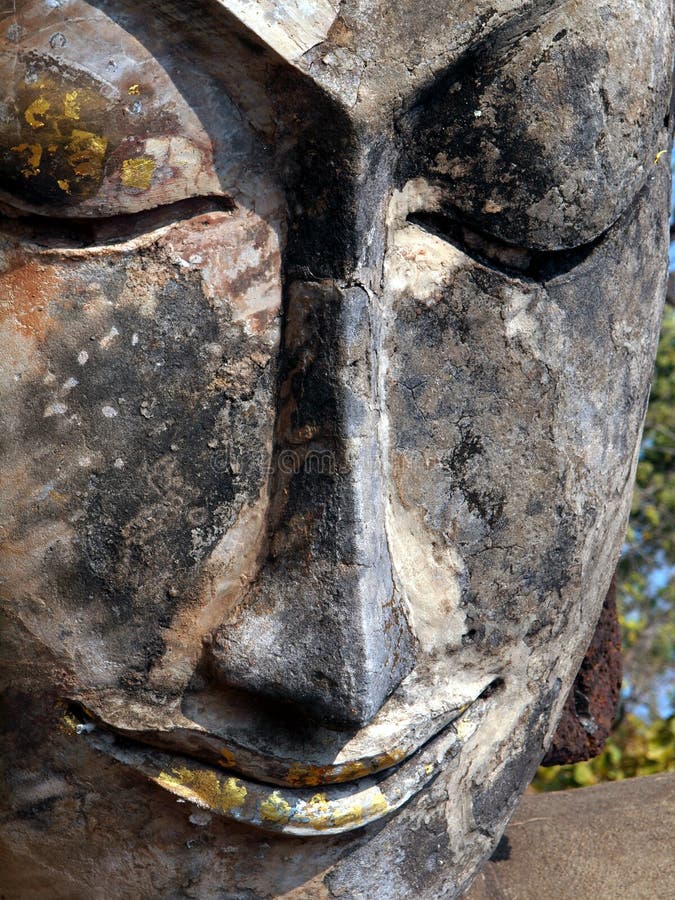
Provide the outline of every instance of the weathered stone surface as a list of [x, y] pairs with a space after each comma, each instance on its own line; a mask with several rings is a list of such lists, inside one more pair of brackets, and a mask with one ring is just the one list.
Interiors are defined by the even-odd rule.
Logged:
[[[463, 214], [493, 235], [516, 245], [546, 249], [574, 247], [594, 239], [625, 206], [625, 199], [642, 183], [663, 123], [662, 111], [652, 103], [651, 90], [665, 91], [671, 75], [665, 66], [670, 38], [644, 8], [622, 3], [594, 5], [562, 3], [542, 18], [540, 26], [517, 41], [512, 28], [480, 41], [458, 61], [447, 78], [433, 85], [421, 110], [415, 109], [405, 127], [416, 129], [415, 142], [424, 155], [413, 163], [415, 175], [423, 168], [451, 212]], [[629, 58], [635, 62], [629, 70], [623, 63]]]
[[616, 604], [616, 575], [610, 585], [594, 635], [564, 706], [563, 713], [550, 746], [542, 762], [546, 766], [582, 761], [595, 757], [602, 751], [617, 713], [622, 679], [621, 636]]
[[663, 298], [668, 234], [671, 7], [663, 0], [579, 2], [347, 3], [134, 2], [23, 0], [0, 12], [0, 391], [3, 758], [6, 762], [1, 834], [10, 861], [2, 876], [29, 897], [433, 897], [456, 897], [491, 851], [549, 743], [597, 621], [623, 537]]
[[493, 857], [465, 895], [467, 900], [573, 900], [585, 897], [621, 897], [627, 900], [651, 900], [670, 897], [675, 890], [675, 868], [672, 851], [672, 834], [675, 827], [675, 774], [663, 774], [546, 795], [526, 795], [521, 801]]

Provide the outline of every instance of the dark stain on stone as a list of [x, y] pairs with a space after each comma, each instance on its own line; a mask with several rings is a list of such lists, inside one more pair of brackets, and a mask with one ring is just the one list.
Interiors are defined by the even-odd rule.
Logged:
[[482, 483], [480, 476], [481, 472], [480, 458], [484, 450], [481, 438], [467, 426], [462, 431], [461, 441], [442, 460], [442, 465], [450, 471], [454, 482], [462, 492], [471, 511], [477, 512], [491, 527], [495, 527], [503, 512], [505, 501], [503, 493], [494, 488], [482, 489], [478, 486]]
[[[474, 44], [444, 76], [424, 89], [402, 114], [398, 126], [403, 151], [398, 176], [400, 185], [422, 174], [448, 191], [443, 211], [513, 245], [552, 250], [577, 247], [595, 238], [614, 221], [643, 179], [643, 170], [636, 161], [648, 157], [658, 141], [668, 90], [665, 78], [657, 88], [661, 99], [628, 138], [635, 147], [633, 156], [625, 148], [625, 127], [619, 110], [608, 105], [603, 86], [611, 77], [613, 64], [603, 43], [555, 27], [554, 21], [524, 32], [491, 36]], [[558, 131], [545, 125], [560, 120]], [[630, 99], [637, 103], [638, 88]]]
[[511, 856], [511, 847], [509, 839], [507, 835], [503, 835], [489, 859], [493, 862], [500, 862], [509, 860]]
[[[228, 312], [215, 313], [202, 291], [199, 273], [178, 273], [155, 293], [155, 311], [149, 316], [117, 301], [126, 278], [112, 266], [102, 266], [95, 272], [107, 301], [104, 312], [92, 319], [86, 312], [87, 292], [74, 289], [54, 313], [65, 325], [48, 336], [44, 350], [54, 381], [28, 380], [22, 387], [22, 403], [29, 412], [17, 423], [18, 441], [36, 447], [31, 474], [37, 485], [56, 479], [66, 510], [59, 515], [72, 521], [76, 534], [77, 559], [61, 556], [58, 545], [51, 556], [49, 580], [63, 603], [85, 608], [96, 597], [104, 614], [96, 628], [111, 635], [124, 623], [140, 637], [133, 640], [140, 658], [130, 661], [130, 668], [145, 672], [164, 649], [159, 637], [144, 646], [142, 637], [155, 631], [158, 613], [165, 617], [189, 596], [191, 573], [231, 525], [240, 506], [258, 496], [266, 462], [260, 447], [270, 410], [268, 401], [254, 399], [259, 390], [267, 398], [273, 367], [251, 370], [250, 402], [228, 403], [228, 389], [219, 378], [221, 366], [246, 359], [258, 348], [257, 339], [245, 337], [241, 327], [230, 322]], [[81, 450], [100, 461], [71, 470], [68, 485], [54, 468], [63, 440], [72, 443], [75, 428]], [[43, 413], [60, 385], [75, 374], [79, 383], [66, 395], [67, 414], [44, 418]], [[45, 512], [37, 505], [19, 524], [16, 532], [26, 534]], [[101, 347], [99, 341], [113, 326], [117, 331], [108, 348]], [[78, 353], [84, 346], [89, 356], [86, 365], [77, 366]], [[91, 342], [83, 334], [83, 321], [90, 321]], [[209, 443], [218, 445], [222, 466]], [[102, 410], [109, 408], [116, 412], [107, 419]], [[115, 639], [125, 642], [122, 630]]]

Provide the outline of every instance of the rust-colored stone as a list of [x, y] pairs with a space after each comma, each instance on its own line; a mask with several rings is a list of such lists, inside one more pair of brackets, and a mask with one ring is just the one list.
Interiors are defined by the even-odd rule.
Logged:
[[616, 575], [610, 585], [593, 638], [566, 701], [563, 714], [549, 749], [541, 764], [548, 766], [587, 760], [600, 754], [609, 735], [618, 706], [622, 676], [621, 639], [616, 602]]

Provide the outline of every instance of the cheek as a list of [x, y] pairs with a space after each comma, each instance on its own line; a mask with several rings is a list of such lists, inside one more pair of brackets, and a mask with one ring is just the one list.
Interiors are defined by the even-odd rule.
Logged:
[[100, 648], [84, 656], [100, 678], [104, 659], [108, 670], [146, 668], [161, 649], [160, 632], [182, 604], [199, 601], [202, 567], [243, 509], [258, 499], [266, 481], [271, 451], [280, 294], [279, 247], [275, 230], [248, 212], [208, 216], [177, 225], [151, 245], [124, 253], [109, 251], [43, 256], [5, 273], [3, 293], [11, 298], [2, 326], [10, 351], [3, 359], [3, 435], [12, 435], [3, 448], [3, 565], [9, 602], [17, 603], [45, 641], [81, 656], [87, 642]]
[[[398, 579], [409, 599], [423, 647], [451, 651], [478, 643], [482, 654], [504, 660], [512, 670], [518, 644], [524, 661], [553, 656], [556, 645], [568, 647], [564, 658], [572, 668], [592, 632], [623, 541], [653, 355], [656, 346], [668, 234], [654, 219], [669, 187], [665, 172], [638, 196], [633, 206], [583, 261], [537, 282], [483, 266], [436, 237], [400, 221], [390, 235], [386, 268], [385, 377], [389, 438], [389, 529]], [[643, 259], [641, 235], [654, 233], [657, 251]]]
[[[552, 580], [560, 586], [577, 575], [573, 561], [552, 573], [545, 554], [574, 541], [573, 525], [560, 511], [560, 480], [565, 458], [552, 439], [551, 425], [555, 418], [555, 385], [550, 371], [560, 369], [559, 346], [554, 337], [561, 314], [539, 286], [516, 282], [484, 268], [441, 240], [408, 225], [393, 244], [388, 262], [390, 320], [386, 345], [391, 493], [390, 518], [398, 549], [395, 561], [426, 644], [437, 649], [460, 648], [475, 632], [478, 619], [494, 645], [510, 640], [534, 625], [542, 598], [550, 592]], [[500, 622], [485, 611], [501, 610]]]

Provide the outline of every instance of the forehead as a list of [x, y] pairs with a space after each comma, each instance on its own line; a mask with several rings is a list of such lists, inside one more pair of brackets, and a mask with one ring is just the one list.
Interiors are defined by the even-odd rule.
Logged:
[[497, 34], [507, 38], [522, 33], [562, 5], [574, 19], [576, 3], [511, 0], [450, 2], [443, 0], [383, 2], [379, 0], [339, 3], [335, 0], [294, 0], [282, 3], [268, 0], [252, 3], [242, 0], [191, 0], [185, 2], [149, 0], [139, 11], [134, 4], [104, 0], [21, 0], [0, 9], [0, 22], [6, 23], [7, 53], [27, 36], [31, 42], [42, 37], [48, 42], [43, 49], [63, 50], [62, 34], [53, 30], [60, 23], [68, 29], [68, 45], [81, 43], [81, 49], [92, 62], [100, 54], [109, 55], [111, 43], [119, 42], [121, 49], [131, 50], [131, 35], [143, 36], [143, 43], [158, 57], [181, 45], [186, 38], [207, 39], [214, 51], [223, 40], [228, 45], [235, 34], [244, 39], [255, 52], [255, 45], [268, 47], [274, 55], [309, 74], [313, 80], [328, 85], [337, 79], [354, 78], [374, 82], [386, 75], [390, 95], [395, 95], [397, 82], [413, 83], [418, 76], [426, 80], [432, 72], [448, 66], [467, 49]]
[[562, 0], [543, 2], [523, 2], [519, 0], [500, 0], [496, 2], [432, 0], [425, 2], [402, 0], [387, 2], [383, 0], [295, 0], [281, 4], [272, 0], [261, 0], [254, 4], [241, 0], [217, 0], [217, 6], [237, 19], [287, 60], [302, 64], [303, 57], [318, 45], [328, 42], [357, 51], [367, 49], [370, 59], [381, 59], [392, 54], [406, 64], [409, 70], [419, 65], [421, 49], [425, 61], [445, 53], [449, 59], [459, 48], [464, 48], [479, 36], [484, 36], [495, 28], [518, 23], [528, 27], [534, 21], [562, 4]]
[[206, 14], [216, 17], [218, 13], [245, 26], [247, 30], [295, 67], [305, 72], [344, 105], [352, 108], [360, 107], [369, 118], [409, 100], [417, 90], [451, 68], [465, 56], [480, 49], [499, 56], [505, 46], [532, 31], [559, 9], [581, 33], [588, 27], [584, 20], [584, 4], [574, 0], [458, 0], [392, 0], [294, 0], [288, 3], [265, 0], [252, 4], [244, 0], [218, 0]]
[[[58, 140], [37, 147], [57, 109], [68, 130], [70, 111], [91, 123], [77, 131], [106, 138], [106, 150], [68, 145], [63, 152], [94, 155], [119, 180], [131, 165], [168, 166], [186, 155], [174, 153], [176, 137], [187, 143], [192, 166], [175, 168], [170, 200], [203, 192], [239, 191], [255, 159], [262, 170], [286, 171], [284, 154], [303, 129], [313, 132], [317, 152], [298, 151], [297, 159], [305, 169], [310, 158], [337, 157], [351, 140], [363, 156], [379, 142], [395, 143], [406, 161], [405, 176], [429, 178], [448, 194], [452, 206], [507, 242], [549, 248], [577, 246], [597, 237], [622, 211], [644, 181], [663, 146], [671, 36], [668, 0], [640, 0], [626, 10], [620, 0], [591, 5], [574, 0], [563, 2], [402, 2], [313, 0], [249, 3], [238, 0], [154, 0], [140, 8], [124, 0], [26, 0], [4, 19], [7, 40], [0, 56], [0, 81], [7, 93], [0, 128], [15, 181], [38, 185], [38, 152], [53, 166]], [[142, 208], [167, 197], [140, 189], [148, 179], [146, 171], [133, 169], [124, 202]], [[153, 137], [171, 135], [171, 147], [161, 156], [140, 145], [153, 126]], [[59, 76], [65, 70], [77, 72], [77, 85]], [[67, 106], [76, 88], [79, 112]], [[119, 211], [115, 194], [109, 210]], [[59, 168], [59, 181], [71, 183]]]
[[[575, 32], [577, 38], [598, 36], [588, 5], [576, 0], [466, 0], [452, 3], [447, 0], [342, 0], [294, 0], [290, 2], [234, 0], [151, 0], [139, 10], [133, 3], [104, 0], [21, 0], [0, 10], [7, 60], [24, 44], [61, 56], [76, 48], [98, 70], [107, 63], [112, 44], [136, 65], [147, 55], [169, 60], [173, 53], [179, 55], [190, 43], [200, 66], [221, 74], [238, 65], [251, 71], [264, 48], [271, 52], [267, 61], [283, 61], [304, 72], [346, 106], [390, 106], [397, 97], [403, 103], [420, 88], [474, 53], [499, 58], [517, 40], [529, 36], [552, 19]], [[653, 38], [670, 20], [667, 0], [638, 1], [628, 17], [618, 0], [607, 0], [596, 8], [611, 34], [618, 17], [635, 31]], [[64, 44], [60, 27], [68, 29], [67, 48]], [[247, 48], [243, 55], [235, 45]]]

